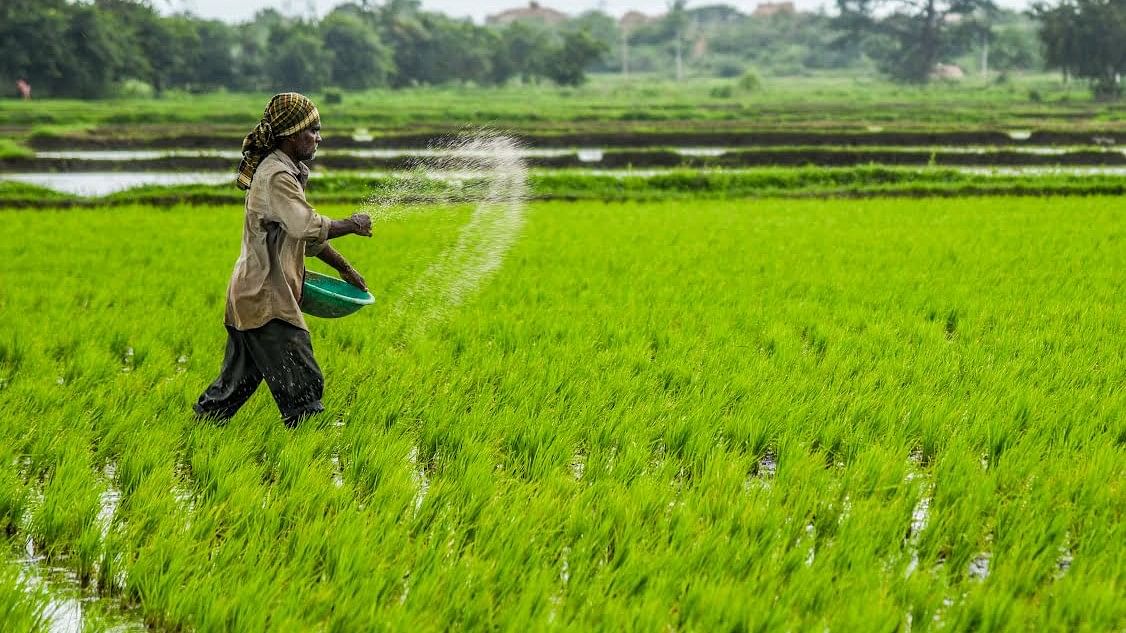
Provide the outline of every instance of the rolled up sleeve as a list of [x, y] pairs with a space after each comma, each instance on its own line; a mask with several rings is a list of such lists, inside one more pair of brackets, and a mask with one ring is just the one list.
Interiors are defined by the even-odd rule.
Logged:
[[305, 248], [305, 257], [317, 257], [324, 249], [328, 244], [327, 240], [320, 242], [307, 242]]
[[295, 177], [288, 172], [280, 172], [272, 176], [269, 189], [270, 193], [269, 207], [272, 220], [276, 221], [291, 238], [308, 241], [307, 249], [312, 246], [318, 253], [328, 237], [330, 219], [317, 213], [307, 202], [303, 190]]

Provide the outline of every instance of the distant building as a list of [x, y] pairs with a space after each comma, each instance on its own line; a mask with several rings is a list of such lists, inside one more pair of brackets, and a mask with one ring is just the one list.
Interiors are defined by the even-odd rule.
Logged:
[[708, 53], [709, 42], [705, 35], [701, 35], [692, 43], [690, 57], [692, 59], [698, 59], [704, 56]]
[[649, 16], [636, 10], [632, 10], [623, 15], [619, 20], [619, 28], [624, 31], [631, 32], [647, 24], [660, 20], [662, 16]]
[[796, 13], [795, 7], [792, 1], [786, 1], [782, 2], [769, 2], [759, 3], [751, 16], [758, 17], [767, 17], [779, 14], [784, 14], [788, 15]]
[[547, 25], [556, 25], [565, 22], [568, 18], [567, 14], [541, 5], [533, 0], [527, 7], [511, 9], [486, 17], [486, 24], [493, 26], [505, 26], [520, 21], [529, 21], [540, 22]]
[[955, 81], [963, 79], [965, 75], [964, 71], [957, 65], [938, 63], [934, 68], [930, 74], [931, 78], [940, 80]]
[[721, 5], [711, 5], [689, 10], [689, 13], [696, 22], [701, 25], [722, 25], [737, 22], [744, 15], [735, 8], [730, 6], [719, 4]]

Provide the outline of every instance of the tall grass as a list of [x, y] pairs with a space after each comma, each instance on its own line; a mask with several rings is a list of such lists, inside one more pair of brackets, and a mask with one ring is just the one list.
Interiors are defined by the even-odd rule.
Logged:
[[[1064, 195], [1119, 195], [1126, 191], [1126, 176], [1112, 173], [975, 173], [943, 168], [911, 168], [870, 165], [854, 167], [759, 168], [743, 170], [666, 170], [608, 173], [577, 170], [534, 170], [528, 177], [529, 196], [541, 200], [641, 201], [676, 200], [689, 204], [707, 198], [730, 199], [771, 197], [828, 198], [967, 196], [998, 195], [1029, 196]], [[14, 181], [0, 181], [0, 205], [21, 208], [95, 207], [141, 205], [168, 207], [185, 204], [209, 205], [224, 204], [242, 205], [244, 194], [232, 185], [145, 185], [99, 197], [87, 197]], [[416, 174], [373, 175], [348, 172], [334, 172], [312, 178], [308, 187], [309, 198], [317, 203], [359, 204], [392, 196], [398, 204], [414, 206], [459, 199], [472, 200], [484, 179], [470, 179], [463, 182], [421, 178]]]
[[[0, 245], [0, 372], [6, 424], [0, 426], [0, 507], [30, 507], [14, 529], [91, 579], [104, 595], [134, 606], [151, 627], [202, 631], [550, 629], [1113, 630], [1121, 628], [1124, 391], [1123, 212], [1117, 198], [534, 203], [522, 237], [489, 287], [407, 342], [388, 329], [383, 310], [404, 294], [469, 215], [462, 207], [408, 215], [377, 226], [372, 241], [344, 238], [338, 246], [366, 276], [378, 303], [345, 320], [312, 320], [313, 341], [327, 378], [326, 414], [288, 431], [264, 389], [225, 427], [192, 421], [188, 405], [214, 376], [221, 359], [223, 290], [239, 245], [240, 207], [11, 212]], [[105, 525], [94, 510], [112, 488], [121, 498]], [[14, 584], [0, 581], [0, 606]]]
[[0, 138], [0, 160], [35, 158], [35, 152], [27, 146], [7, 138]]
[[46, 598], [41, 589], [32, 586], [20, 575], [18, 566], [0, 558], [0, 620], [5, 630], [16, 631], [38, 632], [48, 630], [44, 616]]

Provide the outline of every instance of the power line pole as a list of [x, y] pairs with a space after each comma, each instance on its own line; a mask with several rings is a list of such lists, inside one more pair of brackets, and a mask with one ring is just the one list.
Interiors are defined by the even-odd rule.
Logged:
[[675, 50], [676, 79], [678, 82], [683, 80], [683, 67], [682, 44], [682, 28], [678, 25], [676, 31]]
[[982, 33], [981, 73], [983, 79], [988, 79], [988, 74], [989, 43], [989, 34], [987, 30]]
[[623, 27], [622, 30], [621, 44], [622, 50], [622, 73], [624, 78], [628, 78], [630, 74], [629, 40], [629, 32], [628, 27]]

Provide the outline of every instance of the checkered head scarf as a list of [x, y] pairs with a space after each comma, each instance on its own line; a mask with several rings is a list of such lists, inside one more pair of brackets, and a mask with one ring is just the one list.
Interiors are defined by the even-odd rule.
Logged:
[[261, 160], [275, 148], [281, 139], [304, 130], [319, 120], [319, 113], [312, 101], [303, 95], [296, 93], [281, 93], [272, 97], [266, 107], [261, 120], [257, 125], [244, 139], [242, 146], [242, 159], [239, 166], [237, 181], [237, 186], [244, 190], [249, 189], [255, 172]]

